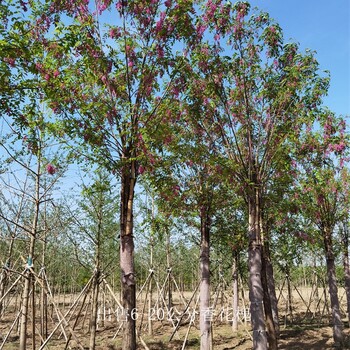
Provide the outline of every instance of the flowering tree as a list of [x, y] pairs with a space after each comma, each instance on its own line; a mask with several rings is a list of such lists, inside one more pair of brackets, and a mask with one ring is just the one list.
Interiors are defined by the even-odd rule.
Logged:
[[[174, 214], [186, 219], [192, 219], [199, 228], [200, 234], [200, 285], [199, 289], [200, 295], [200, 329], [201, 349], [205, 350], [210, 348], [211, 340], [210, 277], [210, 240], [213, 216], [225, 204], [222, 176], [222, 169], [219, 158], [217, 155], [215, 141], [203, 134], [197, 124], [203, 111], [191, 100], [191, 96], [187, 96], [186, 101], [178, 104], [173, 104], [171, 108], [178, 108], [178, 117], [175, 123], [170, 123], [161, 129], [161, 135], [159, 142], [163, 145], [159, 147], [162, 160], [158, 162], [154, 172], [149, 178], [153, 186], [162, 198], [164, 206], [176, 207]], [[169, 113], [169, 105], [161, 111], [165, 113]]]
[[[222, 150], [231, 161], [232, 173], [240, 186], [239, 190], [246, 200], [249, 220], [249, 248], [250, 294], [254, 349], [267, 349], [267, 341], [263, 304], [263, 287], [261, 278], [262, 260], [262, 235], [260, 222], [262, 206], [267, 189], [268, 182], [276, 176], [276, 170], [285, 158], [281, 156], [283, 149], [296, 140], [305, 121], [313, 115], [328, 85], [328, 78], [323, 78], [318, 75], [318, 65], [311, 51], [303, 54], [298, 51], [298, 46], [293, 43], [283, 44], [282, 29], [264, 13], [259, 13], [248, 16], [250, 7], [247, 2], [238, 2], [233, 7], [230, 3], [210, 0], [206, 3], [204, 15], [196, 28], [200, 35], [212, 35], [214, 45], [203, 43], [190, 52], [191, 66], [194, 73], [191, 88], [193, 95], [205, 95], [205, 103], [212, 108], [212, 112], [204, 117], [211, 118], [211, 122], [206, 122], [222, 139]], [[269, 329], [269, 340], [270, 348], [277, 348], [277, 343]]]
[[135, 308], [135, 275], [133, 259], [134, 244], [133, 233], [133, 210], [134, 192], [137, 178], [144, 168], [140, 163], [152, 165], [155, 159], [147, 145], [157, 130], [157, 125], [167, 120], [155, 120], [164, 96], [172, 94], [176, 99], [179, 94], [175, 85], [181, 62], [176, 51], [182, 51], [188, 43], [193, 44], [195, 33], [191, 15], [194, 11], [192, 1], [153, 0], [145, 1], [100, 1], [92, 2], [83, 0], [74, 2], [68, 1], [34, 2], [23, 6], [23, 11], [29, 10], [27, 18], [19, 28], [14, 21], [8, 24], [19, 36], [28, 35], [39, 50], [19, 51], [17, 60], [7, 59], [7, 66], [13, 64], [16, 70], [16, 61], [25, 62], [37, 77], [44, 97], [53, 114], [51, 120], [47, 120], [47, 126], [56, 135], [64, 136], [68, 142], [75, 145], [75, 153], [96, 162], [119, 176], [121, 182], [120, 203], [120, 262], [122, 273], [122, 290], [125, 315], [123, 338], [123, 349], [134, 349], [136, 345], [135, 320], [131, 316]]
[[336, 346], [343, 347], [344, 343], [343, 326], [340, 311], [337, 289], [333, 240], [335, 226], [340, 224], [346, 216], [347, 199], [349, 195], [349, 184], [347, 180], [347, 168], [344, 167], [349, 158], [347, 157], [349, 141], [346, 132], [346, 125], [344, 120], [325, 110], [318, 118], [319, 130], [311, 132], [307, 128], [303, 142], [300, 146], [300, 151], [303, 158], [303, 166], [299, 184], [301, 190], [300, 199], [303, 203], [300, 209], [317, 227], [320, 233], [319, 237], [323, 240], [323, 245], [325, 253], [333, 322], [333, 336]]

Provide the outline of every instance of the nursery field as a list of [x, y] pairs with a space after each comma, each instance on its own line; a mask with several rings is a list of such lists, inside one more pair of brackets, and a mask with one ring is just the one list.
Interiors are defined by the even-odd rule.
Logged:
[[349, 349], [350, 309], [350, 129], [348, 108], [348, 75], [344, 73], [349, 66], [347, 0], [339, 0], [337, 6], [329, 6], [329, 1], [193, 0], [0, 0], [0, 350], [195, 350]]
[[[334, 349], [329, 310], [329, 299], [325, 297], [323, 288], [302, 287], [298, 288], [293, 287], [291, 311], [288, 307], [286, 290], [280, 291], [279, 313], [280, 317], [280, 329], [279, 350], [293, 350], [306, 349], [311, 350]], [[162, 350], [199, 349], [200, 344], [198, 316], [200, 311], [195, 309], [195, 302], [183, 306], [181, 299], [189, 301], [194, 293], [186, 292], [181, 295], [177, 292], [173, 293], [173, 308], [171, 313], [174, 325], [162, 312], [168, 307], [153, 309], [157, 302], [157, 294], [152, 299], [151, 313], [148, 309], [150, 303], [148, 298], [146, 308], [140, 300], [144, 300], [146, 293], [142, 292], [138, 305], [138, 310], [144, 310], [143, 319], [139, 313], [137, 316], [138, 344], [137, 349]], [[212, 348], [219, 350], [227, 350], [231, 349], [244, 350], [252, 349], [252, 338], [249, 317], [249, 311], [244, 315], [243, 305], [248, 305], [248, 300], [240, 301], [239, 322], [238, 331], [232, 331], [232, 324], [229, 320], [232, 315], [226, 296], [230, 296], [225, 292], [222, 299], [218, 299], [212, 322]], [[89, 329], [90, 305], [80, 301], [72, 314], [67, 319], [69, 326], [63, 322], [47, 345], [45, 349], [57, 350], [64, 349], [86, 349], [89, 336]], [[117, 304], [110, 299], [110, 295], [103, 295], [100, 301], [96, 342], [96, 349], [119, 350], [121, 346], [120, 326], [121, 322], [118, 310], [114, 309]], [[0, 340], [3, 342], [17, 315], [14, 295], [1, 318], [0, 327]], [[54, 302], [63, 315], [70, 310], [75, 301], [79, 298], [79, 294], [67, 294], [55, 295]], [[19, 339], [15, 328], [2, 345], [0, 349], [9, 350], [18, 349]], [[53, 305], [48, 303], [48, 332], [52, 331], [59, 323], [59, 319], [53, 309]], [[39, 334], [40, 321], [37, 317], [35, 336], [36, 349], [40, 348], [41, 340]], [[32, 349], [32, 325], [29, 321], [28, 349]], [[350, 339], [350, 333], [347, 320], [343, 318], [347, 343]], [[344, 290], [340, 288], [339, 293], [342, 308], [345, 308]], [[174, 332], [175, 327], [183, 314], [185, 306], [189, 306], [180, 322], [181, 326]], [[152, 328], [151, 335], [148, 327]], [[66, 339], [70, 339], [68, 346]]]

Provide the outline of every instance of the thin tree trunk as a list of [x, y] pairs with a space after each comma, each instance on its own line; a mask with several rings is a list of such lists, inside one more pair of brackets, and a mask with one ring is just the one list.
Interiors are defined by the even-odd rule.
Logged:
[[134, 162], [125, 164], [122, 170], [121, 183], [121, 198], [120, 221], [120, 238], [121, 242], [120, 247], [121, 284], [124, 313], [122, 348], [124, 350], [136, 350], [136, 324], [135, 320], [136, 304], [136, 287], [134, 265], [134, 249], [133, 226], [133, 212], [134, 190], [136, 179]]
[[265, 326], [263, 303], [263, 290], [261, 274], [262, 272], [262, 258], [261, 239], [259, 229], [259, 200], [258, 191], [254, 190], [250, 195], [248, 199], [249, 229], [248, 265], [249, 271], [249, 294], [250, 306], [251, 320], [253, 332], [253, 350], [267, 350], [267, 336]]
[[172, 295], [172, 288], [171, 269], [171, 264], [170, 239], [170, 232], [168, 228], [166, 234], [167, 234], [166, 253], [167, 265], [168, 281], [168, 310], [171, 310], [172, 306], [173, 308]]
[[347, 315], [349, 324], [350, 326], [350, 277], [349, 256], [349, 235], [347, 223], [343, 223], [342, 241], [343, 253], [343, 262], [344, 270], [345, 282], [345, 286], [347, 302]]
[[[153, 335], [153, 326], [152, 317], [150, 317], [151, 309], [152, 311], [153, 301], [153, 286], [152, 282], [153, 276], [153, 271], [154, 267], [153, 262], [153, 251], [154, 245], [153, 236], [151, 232], [150, 239], [150, 269], [152, 270], [152, 274], [149, 281], [149, 289], [148, 310], [148, 315], [149, 313], [148, 322], [148, 335], [151, 336]], [[152, 197], [152, 221], [154, 218], [154, 200]], [[147, 299], [147, 295], [146, 293], [146, 297]]]
[[[40, 171], [41, 159], [39, 153], [38, 159], [38, 163], [36, 176], [35, 183], [35, 193], [34, 212], [32, 224], [30, 242], [28, 258], [27, 263], [28, 267], [25, 273], [24, 272], [25, 280], [24, 287], [22, 296], [21, 317], [20, 323], [19, 346], [19, 350], [27, 350], [27, 331], [28, 315], [29, 299], [30, 289], [33, 284], [33, 277], [30, 268], [32, 268], [34, 256], [38, 224], [40, 204]], [[31, 322], [35, 322], [34, 318]], [[33, 308], [35, 307], [33, 304]]]
[[343, 324], [341, 318], [339, 303], [338, 294], [338, 290], [337, 286], [334, 256], [333, 249], [331, 233], [330, 229], [325, 228], [323, 231], [324, 237], [324, 242], [326, 257], [327, 272], [330, 297], [331, 307], [332, 311], [333, 327], [333, 335], [335, 346], [338, 347], [343, 348], [344, 344]]
[[[103, 242], [102, 241], [103, 237], [102, 236], [103, 231], [104, 195], [101, 191], [98, 194], [96, 206], [95, 211], [96, 211], [97, 223], [96, 241], [95, 250], [95, 262], [94, 277], [92, 283], [92, 311], [90, 321], [90, 339], [89, 350], [94, 350], [96, 345], [97, 322], [98, 316], [98, 303], [100, 288], [101, 266], [101, 251]], [[100, 176], [99, 181], [102, 181]]]
[[[286, 273], [287, 285], [288, 297], [287, 312], [290, 316], [290, 322], [293, 323], [293, 302], [291, 286], [290, 277], [290, 273], [289, 266]], [[317, 281], [316, 284], [316, 290], [318, 291], [317, 285]]]
[[[41, 288], [40, 303], [40, 323], [41, 341], [41, 345], [47, 337], [48, 335], [47, 321], [48, 317], [47, 302], [47, 296], [46, 292], [44, 288]], [[45, 201], [44, 214], [44, 234], [42, 248], [42, 262], [43, 276], [47, 277], [46, 276], [46, 272], [45, 268], [46, 262], [47, 236], [47, 216], [46, 218], [47, 210], [46, 203]]]
[[207, 209], [204, 205], [201, 209], [201, 225], [200, 268], [201, 277], [200, 292], [200, 335], [201, 341], [200, 350], [209, 350], [211, 342], [211, 323], [210, 300], [210, 257], [209, 253], [210, 247], [210, 218]]
[[238, 308], [239, 302], [238, 304], [239, 299], [238, 292], [238, 252], [235, 250], [233, 250], [233, 254], [232, 273], [233, 293], [233, 298], [232, 303], [233, 309], [233, 313], [232, 328], [233, 332], [237, 332], [238, 330]]
[[95, 348], [96, 341], [97, 321], [98, 308], [99, 286], [99, 281], [100, 273], [99, 268], [96, 268], [94, 274], [92, 289], [92, 312], [90, 322], [90, 337], [89, 350], [94, 350]]

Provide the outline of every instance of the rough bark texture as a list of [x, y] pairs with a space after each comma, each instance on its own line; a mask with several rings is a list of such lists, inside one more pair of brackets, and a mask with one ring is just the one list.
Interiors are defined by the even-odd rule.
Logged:
[[276, 294], [275, 279], [273, 272], [273, 267], [271, 261], [271, 257], [269, 241], [265, 238], [264, 245], [264, 258], [265, 270], [267, 286], [267, 290], [269, 295], [271, 307], [272, 317], [274, 325], [275, 335], [276, 339], [278, 339], [280, 330], [279, 324], [278, 311], [278, 303]]
[[267, 259], [265, 250], [265, 246], [263, 250], [262, 269], [262, 280], [264, 296], [264, 304], [265, 316], [267, 331], [267, 336], [268, 340], [269, 350], [277, 350], [278, 346], [277, 345], [277, 340], [275, 326], [273, 316], [270, 296], [268, 288], [267, 273]]
[[338, 294], [338, 290], [337, 286], [334, 256], [333, 249], [331, 231], [330, 229], [325, 228], [323, 233], [324, 235], [324, 245], [325, 249], [327, 270], [328, 282], [330, 298], [332, 312], [333, 328], [333, 334], [334, 342], [336, 347], [343, 348], [344, 344], [343, 325], [341, 318], [339, 303]]
[[344, 274], [345, 282], [345, 286], [347, 302], [347, 314], [349, 325], [350, 323], [350, 277], [349, 256], [349, 235], [348, 228], [346, 224], [344, 224], [343, 229], [342, 235], [343, 257]]
[[122, 168], [121, 185], [121, 199], [120, 222], [120, 241], [121, 239], [120, 250], [121, 282], [124, 313], [122, 348], [124, 350], [136, 350], [136, 325], [135, 320], [136, 302], [136, 298], [134, 262], [134, 249], [133, 226], [133, 212], [134, 190], [136, 178], [135, 177], [135, 164], [129, 163]]
[[238, 306], [238, 299], [239, 301], [238, 292], [238, 255], [236, 251], [234, 249], [233, 254], [232, 273], [233, 293], [232, 308], [233, 306], [233, 314], [232, 329], [235, 333], [238, 329], [238, 311], [239, 313]]
[[267, 350], [267, 338], [265, 326], [263, 303], [263, 289], [261, 277], [262, 267], [262, 256], [261, 243], [259, 231], [259, 226], [258, 213], [259, 209], [258, 204], [258, 195], [254, 192], [248, 199], [249, 223], [249, 240], [248, 257], [249, 279], [249, 294], [250, 306], [251, 320], [253, 332], [253, 350]]
[[210, 231], [210, 219], [206, 209], [202, 207], [201, 214], [201, 235], [200, 258], [200, 271], [201, 275], [200, 296], [200, 333], [201, 343], [200, 350], [209, 350], [211, 341], [211, 323], [210, 300], [210, 262], [209, 255], [210, 243], [209, 239]]
[[[260, 222], [259, 226], [261, 231], [260, 234], [262, 237], [263, 245], [262, 250], [263, 254], [262, 263], [262, 280], [264, 292], [264, 306], [268, 340], [269, 350], [278, 350], [278, 337], [276, 327], [278, 328], [277, 300], [275, 291], [273, 271], [271, 261], [269, 246], [269, 233], [267, 227], [264, 222], [264, 219], [262, 207], [263, 205], [260, 198], [259, 218]], [[273, 302], [275, 304], [273, 307]]]
[[266, 248], [267, 259], [266, 260], [266, 272], [268, 291], [270, 298], [271, 303], [272, 315], [274, 323], [275, 329], [275, 333], [278, 340], [280, 331], [279, 325], [278, 304], [274, 279], [273, 267], [271, 262], [269, 246], [267, 242], [265, 249]]

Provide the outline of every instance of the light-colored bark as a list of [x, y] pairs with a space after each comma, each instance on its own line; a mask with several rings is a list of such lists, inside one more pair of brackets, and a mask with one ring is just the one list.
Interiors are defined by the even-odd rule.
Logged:
[[97, 268], [94, 273], [92, 289], [92, 311], [90, 321], [90, 335], [89, 350], [94, 350], [95, 348], [96, 341], [97, 323], [98, 305], [99, 289], [99, 280], [100, 272], [98, 268]]
[[258, 196], [257, 190], [255, 190], [248, 199], [249, 229], [248, 265], [249, 271], [249, 295], [251, 319], [253, 334], [253, 350], [267, 350], [267, 337], [265, 323], [263, 304], [263, 290], [261, 274], [262, 272], [262, 255], [261, 238], [259, 232], [259, 221], [258, 217], [259, 213]]
[[[262, 237], [263, 246], [262, 249], [262, 281], [264, 293], [264, 304], [265, 318], [267, 330], [267, 336], [268, 340], [269, 350], [278, 350], [278, 345], [276, 327], [276, 322], [274, 318], [274, 311], [273, 311], [271, 295], [274, 294], [274, 278], [272, 270], [272, 265], [270, 260], [269, 241], [269, 236], [268, 231], [264, 222], [262, 210], [262, 204], [260, 201], [259, 206], [259, 215], [258, 213], [259, 221], [260, 234]], [[271, 269], [268, 271], [269, 265]], [[273, 288], [273, 291], [270, 289]], [[277, 310], [277, 304], [276, 307]]]
[[232, 275], [233, 296], [232, 304], [233, 310], [232, 328], [233, 332], [237, 332], [238, 328], [238, 312], [239, 312], [238, 308], [239, 304], [238, 287], [238, 255], [236, 251], [233, 251]]
[[[40, 203], [40, 171], [41, 159], [39, 154], [38, 158], [38, 162], [36, 175], [35, 182], [35, 194], [34, 209], [32, 225], [31, 230], [29, 250], [28, 259], [28, 267], [24, 273], [25, 279], [23, 291], [22, 296], [21, 319], [20, 318], [19, 350], [27, 350], [27, 334], [28, 312], [30, 290], [33, 285], [33, 277], [30, 268], [32, 268], [33, 260], [34, 257], [36, 240], [39, 215]], [[35, 302], [33, 305], [33, 313], [35, 306]], [[33, 343], [34, 348], [36, 343]]]
[[335, 263], [334, 258], [332, 239], [332, 234], [330, 228], [324, 228], [323, 232], [324, 238], [324, 243], [326, 258], [327, 274], [332, 314], [333, 328], [333, 337], [335, 346], [339, 348], [343, 348], [344, 344], [343, 324], [341, 318], [339, 302], [338, 295], [338, 291], [336, 279]]
[[276, 332], [273, 317], [271, 302], [270, 296], [268, 288], [267, 273], [266, 268], [267, 270], [265, 251], [263, 251], [262, 266], [262, 280], [264, 295], [264, 303], [265, 319], [267, 330], [267, 335], [269, 350], [277, 350], [278, 347], [277, 342]]
[[279, 323], [278, 306], [278, 302], [276, 292], [274, 276], [272, 263], [271, 262], [269, 251], [269, 247], [267, 244], [268, 254], [268, 258], [266, 261], [266, 269], [267, 283], [271, 304], [272, 313], [275, 329], [277, 339], [279, 337], [280, 330]]
[[210, 308], [210, 256], [209, 252], [210, 246], [210, 219], [207, 211], [204, 206], [201, 210], [201, 234], [200, 257], [200, 271], [201, 275], [200, 294], [200, 337], [201, 341], [200, 350], [210, 350], [211, 338], [211, 318], [212, 316]]
[[168, 303], [168, 310], [171, 310], [172, 306], [173, 308], [172, 297], [172, 279], [170, 273], [171, 275], [171, 257], [170, 246], [171, 248], [170, 239], [170, 233], [168, 227], [166, 232], [167, 236], [166, 251], [167, 267], [168, 275], [169, 273], [168, 280], [168, 297], [167, 295]]
[[134, 250], [133, 227], [133, 214], [134, 188], [136, 180], [135, 175], [135, 164], [131, 163], [125, 165], [122, 170], [121, 183], [121, 199], [120, 222], [120, 238], [121, 242], [120, 247], [120, 257], [122, 298], [124, 313], [122, 348], [122, 350], [136, 350], [136, 319], [135, 315], [136, 309], [136, 286], [134, 266]]

